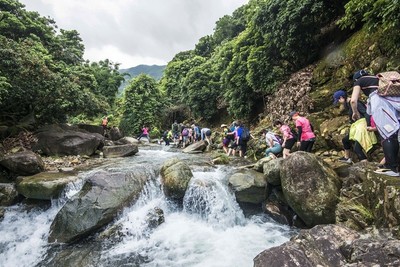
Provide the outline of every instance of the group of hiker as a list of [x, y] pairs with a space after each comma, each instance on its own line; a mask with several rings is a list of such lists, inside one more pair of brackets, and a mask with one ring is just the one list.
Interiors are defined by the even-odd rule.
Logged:
[[[359, 70], [353, 74], [353, 90], [350, 98], [345, 90], [341, 89], [337, 91], [333, 94], [334, 104], [340, 103], [344, 108], [347, 111], [351, 125], [349, 133], [345, 135], [342, 141], [344, 152], [344, 156], [338, 160], [347, 163], [352, 163], [351, 153], [352, 149], [360, 162], [369, 160], [366, 154], [372, 152], [376, 147], [378, 140], [375, 133], [378, 133], [384, 153], [384, 157], [379, 164], [376, 173], [390, 176], [399, 177], [399, 157], [400, 125], [399, 121], [400, 117], [400, 74], [394, 71], [390, 72], [386, 72], [376, 75], [371, 75], [365, 70]], [[306, 117], [302, 117], [298, 112], [292, 111], [289, 115], [296, 127], [294, 129], [280, 120], [276, 120], [272, 125], [278, 129], [278, 134], [270, 129], [264, 129], [261, 133], [266, 142], [267, 148], [265, 152], [265, 156], [274, 158], [281, 155], [286, 159], [290, 154], [291, 149], [297, 144], [298, 150], [302, 151], [311, 152], [316, 139], [313, 127], [310, 122]], [[224, 150], [229, 156], [232, 150], [227, 150], [230, 142], [237, 139], [231, 137], [233, 131], [229, 131], [226, 125], [222, 125], [224, 135], [223, 144]], [[367, 104], [363, 103], [360, 99], [361, 92], [369, 98]]]

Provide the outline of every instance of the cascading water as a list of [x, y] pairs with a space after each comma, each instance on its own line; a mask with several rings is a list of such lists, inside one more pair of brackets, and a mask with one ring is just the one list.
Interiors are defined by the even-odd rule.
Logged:
[[[139, 199], [130, 207], [125, 209], [118, 219], [107, 227], [104, 232], [109, 232], [112, 238], [104, 238], [98, 237], [86, 242], [99, 243], [97, 257], [88, 264], [79, 266], [216, 266], [253, 266], [253, 258], [259, 253], [267, 248], [279, 245], [286, 241], [294, 234], [291, 228], [277, 224], [262, 214], [246, 218], [236, 201], [234, 195], [229, 189], [227, 180], [233, 168], [227, 167], [210, 168], [202, 167], [192, 167], [193, 175], [182, 206], [166, 199], [162, 191], [159, 176], [149, 180]], [[44, 211], [36, 209], [26, 211], [20, 206], [9, 208], [3, 221], [0, 226], [0, 266], [54, 266], [44, 260], [49, 249], [47, 238], [50, 225], [56, 214], [60, 208], [60, 204], [53, 203], [52, 207]], [[173, 156], [192, 162], [201, 161], [201, 157], [197, 156], [159, 151], [141, 151], [138, 156], [113, 162], [101, 168], [114, 168], [118, 170], [134, 167], [134, 164], [150, 163], [159, 166], [164, 160]], [[165, 221], [149, 228], [149, 215], [155, 211], [161, 212]], [[79, 250], [79, 246], [72, 249]]]

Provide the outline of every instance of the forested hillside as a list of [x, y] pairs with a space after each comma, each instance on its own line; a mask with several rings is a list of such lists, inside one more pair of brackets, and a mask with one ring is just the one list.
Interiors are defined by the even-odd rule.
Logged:
[[[390, 68], [399, 70], [399, 48], [400, 5], [398, 0], [350, 0], [346, 1], [304, 0], [252, 0], [229, 15], [225, 15], [216, 22], [214, 32], [201, 38], [192, 50], [179, 52], [167, 65], [162, 79], [158, 81], [147, 75], [140, 75], [132, 80], [121, 97], [117, 97], [118, 88], [125, 79], [112, 59], [99, 62], [88, 62], [83, 60], [84, 47], [78, 32], [74, 30], [56, 30], [56, 22], [35, 12], [28, 12], [17, 0], [0, 0], [0, 119], [2, 124], [15, 125], [28, 115], [36, 119], [36, 123], [72, 121], [89, 121], [105, 114], [110, 115], [112, 124], [121, 126], [126, 134], [137, 133], [142, 124], [149, 124], [155, 132], [167, 126], [175, 119], [182, 121], [192, 119], [211, 125], [234, 118], [254, 122], [263, 114], [281, 84], [289, 79], [291, 74], [311, 64], [319, 64], [313, 73], [311, 93], [316, 101], [313, 112], [322, 110], [330, 101], [332, 87], [349, 85], [348, 76], [358, 69], [367, 68], [375, 72]], [[337, 51], [332, 60], [324, 56], [331, 55], [333, 51]]]
[[161, 79], [164, 70], [166, 66], [164, 65], [140, 65], [126, 69], [120, 69], [119, 72], [125, 76], [125, 80], [119, 88], [119, 92], [122, 93], [122, 92], [128, 84], [130, 80], [140, 75], [141, 74], [146, 74], [148, 75], [157, 81]]

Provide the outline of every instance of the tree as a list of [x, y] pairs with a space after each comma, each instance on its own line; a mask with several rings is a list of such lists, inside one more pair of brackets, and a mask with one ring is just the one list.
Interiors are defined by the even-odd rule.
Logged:
[[123, 115], [120, 123], [120, 127], [125, 134], [134, 135], [140, 132], [143, 125], [146, 125], [153, 128], [160, 128], [162, 121], [162, 113], [164, 105], [164, 97], [159, 89], [155, 80], [148, 75], [142, 74], [132, 80], [126, 89], [124, 94], [123, 105]]

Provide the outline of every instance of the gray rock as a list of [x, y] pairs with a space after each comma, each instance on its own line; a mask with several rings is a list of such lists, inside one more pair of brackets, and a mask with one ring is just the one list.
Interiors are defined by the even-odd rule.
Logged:
[[34, 150], [50, 156], [56, 155], [60, 156], [69, 155], [93, 155], [97, 149], [102, 147], [104, 143], [104, 138], [102, 135], [95, 133], [90, 133], [76, 127], [65, 125], [49, 125], [44, 127], [43, 127], [37, 131], [36, 136], [38, 140], [37, 144], [33, 148]]
[[161, 175], [164, 192], [166, 196], [175, 199], [183, 199], [184, 196], [189, 183], [193, 175], [188, 165], [179, 159], [174, 158], [164, 162], [160, 172]]
[[137, 145], [141, 142], [135, 138], [131, 137], [124, 137], [114, 142], [117, 145], [121, 145], [130, 144]]
[[283, 266], [292, 267], [303, 266], [307, 267], [322, 266], [326, 267], [335, 266], [342, 266], [346, 267], [355, 266], [399, 266], [400, 262], [400, 241], [388, 238], [384, 236], [373, 237], [368, 235], [361, 236], [355, 231], [348, 228], [336, 225], [320, 225], [308, 230], [303, 230], [295, 237], [281, 246], [275, 247], [264, 251], [255, 257], [254, 262], [254, 267], [279, 267]]
[[79, 178], [76, 173], [71, 172], [59, 173], [48, 172], [44, 172], [31, 176], [18, 178], [17, 184], [16, 188], [19, 193], [27, 198], [33, 199], [48, 200], [58, 198], [67, 185], [72, 182], [77, 181]]
[[123, 135], [120, 130], [119, 128], [114, 126], [115, 127], [112, 127], [109, 131], [109, 136], [110, 134], [109, 138], [113, 141], [115, 141], [120, 139], [124, 136]]
[[232, 175], [229, 179], [229, 185], [233, 188], [236, 198], [238, 202], [248, 203], [259, 204], [266, 200], [266, 182], [263, 174], [258, 172], [254, 170], [249, 170], [245, 169], [237, 172]]
[[281, 173], [281, 178], [282, 190], [289, 206], [295, 211], [306, 224], [309, 227], [321, 224], [335, 223], [335, 210], [339, 197], [340, 181], [336, 173], [323, 161], [313, 154], [305, 152], [295, 152], [288, 158], [282, 162]]
[[76, 126], [80, 129], [82, 129], [90, 133], [96, 133], [102, 135], [103, 135], [103, 128], [102, 126], [86, 124], [79, 124]]
[[125, 144], [127, 145], [107, 146], [103, 147], [103, 156], [106, 158], [125, 157], [131, 156], [135, 155], [138, 151], [138, 147], [137, 145], [129, 144]]
[[280, 172], [280, 168], [283, 160], [283, 158], [276, 158], [278, 159], [274, 159], [268, 162], [263, 165], [263, 172], [266, 179], [268, 183], [272, 184], [277, 186], [281, 184]]
[[31, 151], [23, 151], [12, 154], [6, 155], [0, 162], [0, 164], [12, 172], [19, 175], [32, 175], [44, 171], [44, 163], [40, 156]]
[[261, 159], [257, 161], [253, 168], [255, 170], [259, 172], [263, 172], [263, 168], [264, 164], [272, 160], [272, 158], [270, 157], [265, 157], [261, 158]]
[[78, 240], [83, 237], [87, 236], [101, 228], [113, 220], [118, 213], [126, 206], [138, 198], [148, 178], [155, 176], [154, 170], [144, 165], [136, 167], [132, 172], [112, 172], [100, 171], [92, 173], [87, 179], [81, 191], [70, 199], [57, 214], [50, 228], [49, 242], [54, 242], [69, 243]]
[[0, 183], [0, 206], [8, 206], [12, 205], [16, 203], [18, 199], [18, 193], [16, 189], [15, 188], [14, 184], [8, 183]]
[[199, 153], [205, 150], [207, 146], [207, 143], [205, 141], [201, 140], [202, 141], [199, 141], [190, 145], [181, 151], [184, 153], [192, 154], [195, 153]]

